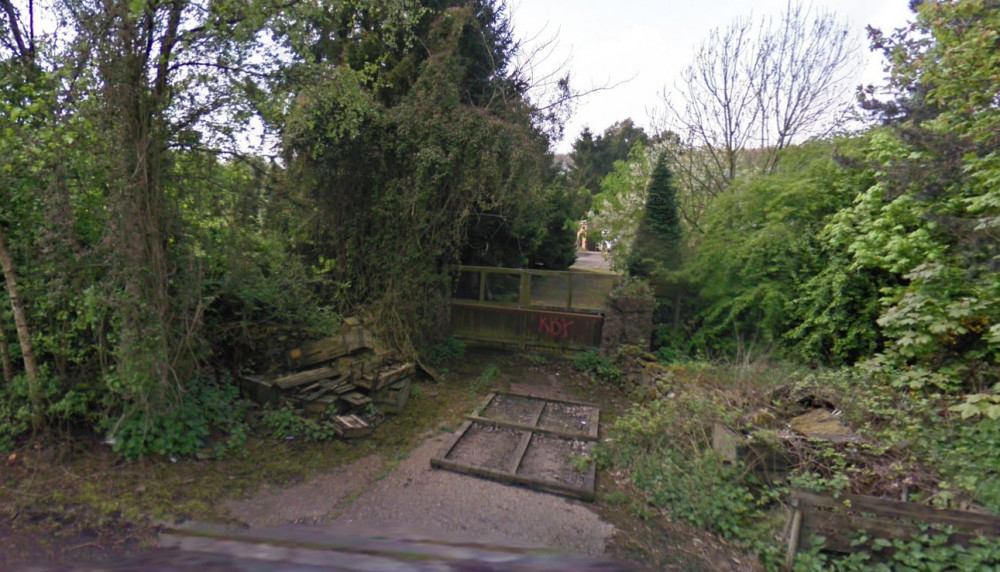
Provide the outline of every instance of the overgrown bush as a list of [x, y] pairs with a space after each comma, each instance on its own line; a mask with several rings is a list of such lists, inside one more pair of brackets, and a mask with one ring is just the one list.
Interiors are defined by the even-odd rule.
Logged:
[[175, 408], [165, 414], [149, 417], [141, 410], [130, 411], [117, 418], [109, 418], [102, 421], [98, 426], [108, 432], [108, 439], [117, 453], [128, 459], [157, 455], [169, 456], [192, 455], [210, 446], [212, 454], [216, 455], [243, 445], [247, 434], [247, 427], [244, 421], [247, 403], [239, 399], [237, 387], [227, 380], [215, 381], [199, 381], [186, 391]]
[[[98, 399], [96, 391], [93, 386], [80, 382], [72, 384], [61, 378], [53, 376], [43, 366], [39, 383], [43, 399], [44, 413], [52, 428], [67, 431], [80, 427], [89, 427], [98, 420], [98, 416], [95, 412], [98, 406]], [[8, 451], [14, 447], [18, 439], [27, 436], [30, 431], [31, 412], [28, 381], [25, 375], [19, 375], [9, 384], [0, 386], [0, 451]]]
[[778, 554], [768, 537], [773, 530], [767, 512], [784, 490], [766, 484], [750, 474], [742, 463], [726, 463], [712, 450], [712, 426], [717, 421], [734, 422], [739, 412], [732, 407], [725, 392], [706, 387], [695, 387], [674, 392], [674, 397], [655, 400], [634, 407], [611, 426], [612, 444], [604, 447], [601, 456], [618, 466], [628, 468], [634, 483], [645, 495], [647, 502], [676, 518], [718, 534], [758, 553], [771, 555]]
[[275, 439], [299, 439], [309, 442], [316, 442], [332, 440], [338, 436], [332, 423], [327, 420], [319, 420], [311, 419], [300, 414], [290, 404], [278, 409], [265, 411], [261, 419], [263, 424], [269, 432], [269, 436]]
[[[904, 489], [911, 501], [952, 508], [965, 508], [971, 501], [993, 511], [1000, 511], [1000, 457], [1000, 425], [986, 418], [964, 420], [945, 406], [950, 401], [915, 391], [899, 392], [908, 372], [868, 372], [857, 369], [780, 371], [772, 366], [747, 372], [740, 368], [690, 363], [672, 366], [671, 386], [658, 392], [665, 397], [634, 406], [610, 427], [612, 441], [602, 447], [599, 458], [627, 472], [648, 503], [679, 519], [715, 533], [757, 553], [768, 568], [778, 568], [784, 511], [776, 509], [790, 487], [835, 494], [846, 492], [898, 498]], [[862, 553], [846, 557], [825, 555], [819, 545], [802, 553], [795, 569], [822, 570], [910, 569], [915, 570], [980, 570], [995, 565], [999, 544], [950, 546], [930, 534], [904, 542], [858, 540]], [[813, 406], [801, 402], [832, 402], [842, 412], [838, 418], [865, 438], [851, 443], [833, 443], [817, 440], [784, 441], [773, 428], [756, 425], [753, 413], [763, 411], [778, 423]], [[774, 448], [793, 464], [786, 477], [769, 473], [766, 480], [741, 461], [726, 463], [713, 451], [712, 428], [717, 421], [751, 435], [755, 449]]]
[[328, 275], [328, 269], [321, 267], [309, 267], [298, 257], [289, 252], [286, 245], [279, 240], [256, 237], [245, 248], [250, 251], [227, 255], [235, 260], [219, 260], [218, 264], [225, 264], [218, 274], [205, 281], [205, 294], [211, 301], [205, 313], [205, 335], [213, 350], [216, 365], [229, 368], [259, 367], [270, 358], [302, 339], [316, 339], [331, 335], [339, 326], [340, 318], [333, 308], [337, 295], [336, 286]]
[[600, 354], [597, 350], [592, 349], [580, 353], [575, 357], [573, 362], [574, 366], [577, 370], [591, 374], [601, 381], [616, 385], [621, 385], [623, 377], [623, 372], [618, 368], [606, 357]]
[[443, 342], [430, 346], [426, 352], [426, 356], [429, 363], [433, 366], [439, 366], [451, 361], [460, 359], [465, 356], [466, 347], [464, 342], [453, 336]]
[[873, 539], [863, 534], [859, 535], [855, 545], [866, 548], [849, 555], [822, 553], [823, 538], [814, 538], [810, 549], [797, 554], [794, 568], [795, 572], [865, 572], [869, 571], [884, 572], [903, 570], [910, 572], [936, 572], [945, 570], [968, 571], [995, 570], [1000, 564], [1000, 538], [975, 538], [966, 546], [950, 544], [947, 535], [925, 533], [909, 541], [897, 540]]

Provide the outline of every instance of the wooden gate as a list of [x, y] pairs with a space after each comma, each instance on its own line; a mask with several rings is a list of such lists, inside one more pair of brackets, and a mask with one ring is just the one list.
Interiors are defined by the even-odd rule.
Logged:
[[577, 351], [600, 346], [606, 297], [616, 282], [615, 274], [580, 271], [551, 271], [462, 266], [458, 270], [459, 276], [452, 294], [451, 321], [453, 335], [478, 345], [526, 350], [559, 351]]

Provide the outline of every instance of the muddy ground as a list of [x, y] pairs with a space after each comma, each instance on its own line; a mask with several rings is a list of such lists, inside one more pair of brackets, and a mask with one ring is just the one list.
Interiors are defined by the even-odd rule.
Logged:
[[158, 525], [188, 519], [254, 527], [288, 524], [341, 524], [379, 529], [413, 530], [452, 537], [487, 538], [516, 546], [544, 546], [577, 553], [612, 556], [659, 569], [690, 570], [755, 570], [756, 563], [712, 537], [670, 521], [667, 515], [653, 513], [623, 475], [604, 467], [598, 473], [598, 501], [589, 503], [430, 468], [429, 461], [487, 387], [476, 381], [489, 363], [497, 366], [502, 374], [492, 382], [493, 387], [548, 397], [577, 399], [600, 404], [604, 428], [630, 401], [616, 388], [599, 386], [574, 370], [570, 362], [514, 354], [474, 352], [451, 366], [443, 384], [423, 383], [411, 400], [406, 412], [379, 427], [373, 438], [350, 443], [312, 444], [252, 439], [243, 458], [214, 461], [156, 459], [129, 463], [120, 462], [98, 442], [48, 445], [18, 452], [17, 460], [0, 468], [0, 570], [36, 563], [113, 559], [154, 546]]

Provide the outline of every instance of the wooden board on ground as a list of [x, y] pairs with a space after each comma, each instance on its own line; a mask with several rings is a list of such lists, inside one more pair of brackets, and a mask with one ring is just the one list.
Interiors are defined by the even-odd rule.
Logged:
[[408, 400], [412, 384], [412, 378], [405, 378], [380, 389], [372, 394], [374, 402], [378, 409], [383, 412], [397, 414], [402, 412]]
[[921, 504], [859, 495], [845, 494], [837, 498], [793, 489], [790, 502], [793, 511], [789, 528], [787, 563], [793, 562], [797, 549], [809, 546], [810, 537], [825, 537], [824, 549], [833, 552], [850, 553], [864, 548], [852, 544], [862, 532], [872, 538], [907, 540], [926, 533], [927, 529], [947, 532], [950, 543], [964, 545], [977, 536], [994, 537], [1000, 535], [1000, 517], [987, 513], [938, 508]]
[[347, 438], [355, 438], [370, 435], [374, 428], [366, 421], [362, 418], [356, 415], [343, 415], [333, 418], [334, 427], [335, 431], [342, 437]]
[[587, 500], [594, 499], [596, 469], [592, 454], [598, 436], [599, 408], [591, 404], [558, 400], [508, 392], [490, 394], [472, 413], [454, 436], [431, 461], [432, 467], [439, 468]]

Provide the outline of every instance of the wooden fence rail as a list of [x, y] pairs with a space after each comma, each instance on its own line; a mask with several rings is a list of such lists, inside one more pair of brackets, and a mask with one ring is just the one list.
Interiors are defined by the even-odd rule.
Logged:
[[615, 275], [582, 271], [556, 271], [463, 266], [456, 269], [459, 277], [454, 288], [451, 306], [451, 322], [454, 335], [476, 344], [521, 349], [575, 351], [600, 346], [606, 297], [618, 279]]

